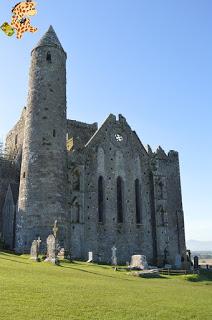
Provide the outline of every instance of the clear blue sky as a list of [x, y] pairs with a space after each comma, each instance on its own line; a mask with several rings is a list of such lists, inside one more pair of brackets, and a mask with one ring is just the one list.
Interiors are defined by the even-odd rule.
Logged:
[[[212, 0], [82, 0], [46, 1], [38, 0], [38, 15], [32, 18], [32, 24], [40, 29], [36, 34], [25, 34], [22, 40], [6, 37], [0, 30], [0, 94], [0, 137], [4, 137], [17, 120], [23, 107], [26, 103], [29, 65], [30, 61], [30, 51], [52, 23], [68, 55], [67, 67], [68, 117], [74, 119], [89, 122], [102, 122], [111, 113], [124, 115], [133, 129], [137, 132], [144, 144], [149, 144], [155, 149], [159, 144], [167, 151], [172, 148], [180, 152], [182, 188], [187, 239], [212, 240], [211, 198], [212, 194], [212, 146], [211, 142], [212, 130], [211, 126], [212, 114], [211, 104], [212, 100]], [[17, 1], [0, 0], [0, 22], [9, 21], [11, 8]]]

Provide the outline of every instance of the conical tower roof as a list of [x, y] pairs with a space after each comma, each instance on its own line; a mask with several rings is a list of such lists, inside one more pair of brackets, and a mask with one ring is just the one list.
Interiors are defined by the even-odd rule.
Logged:
[[33, 50], [39, 47], [46, 46], [50, 46], [57, 47], [64, 51], [65, 52], [55, 32], [51, 24], [48, 30], [43, 36], [37, 44]]

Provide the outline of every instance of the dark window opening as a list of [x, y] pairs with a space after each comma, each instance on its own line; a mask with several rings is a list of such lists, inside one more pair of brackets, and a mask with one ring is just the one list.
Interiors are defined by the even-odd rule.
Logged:
[[80, 191], [80, 174], [78, 170], [75, 170], [72, 177], [73, 177], [73, 190], [76, 191]]
[[23, 176], [24, 179], [26, 177], [26, 173], [24, 171]]
[[51, 57], [51, 53], [49, 52], [47, 52], [46, 59], [50, 64], [52, 61]]
[[161, 180], [159, 183], [159, 196], [162, 200], [163, 198], [163, 184]]
[[16, 133], [15, 140], [15, 145], [17, 145], [18, 141], [18, 135]]
[[123, 178], [119, 177], [117, 179], [117, 222], [119, 223], [123, 223], [123, 184], [122, 179]]
[[141, 223], [141, 195], [140, 184], [139, 179], [136, 179], [135, 182], [135, 195], [136, 211], [136, 223], [139, 224]]
[[103, 214], [104, 204], [104, 200], [103, 183], [103, 178], [101, 175], [98, 180], [98, 221], [102, 223], [103, 221]]
[[53, 137], [56, 137], [56, 130], [54, 128], [53, 133]]
[[80, 208], [79, 204], [76, 204], [76, 223], [80, 223]]

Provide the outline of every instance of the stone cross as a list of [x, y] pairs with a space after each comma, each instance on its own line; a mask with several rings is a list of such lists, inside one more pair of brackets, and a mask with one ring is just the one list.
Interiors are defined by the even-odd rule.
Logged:
[[38, 251], [41, 243], [42, 242], [40, 237], [39, 236], [37, 241], [38, 245]]
[[113, 266], [117, 266], [117, 258], [116, 253], [117, 249], [114, 245], [111, 249], [112, 250], [112, 254], [111, 261]]
[[52, 230], [53, 230], [53, 234], [56, 239], [57, 236], [58, 229], [57, 224], [57, 220], [55, 220], [54, 226]]

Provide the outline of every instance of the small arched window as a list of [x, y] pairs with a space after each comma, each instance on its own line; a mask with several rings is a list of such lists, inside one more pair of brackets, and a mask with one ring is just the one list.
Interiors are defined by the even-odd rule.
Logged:
[[46, 57], [46, 62], [47, 60], [50, 64], [52, 61], [52, 59], [51, 54], [48, 50]]
[[135, 182], [135, 196], [136, 212], [136, 223], [139, 224], [141, 223], [141, 195], [140, 184], [139, 179], [136, 179]]
[[123, 223], [123, 182], [121, 177], [119, 176], [117, 179], [117, 222], [119, 223]]
[[103, 182], [103, 178], [101, 175], [98, 180], [98, 220], [101, 224], [103, 222], [103, 218], [104, 204], [104, 197]]

